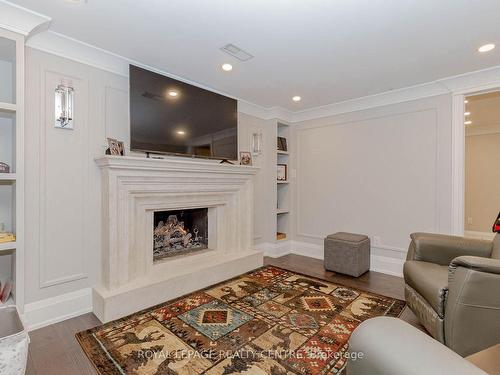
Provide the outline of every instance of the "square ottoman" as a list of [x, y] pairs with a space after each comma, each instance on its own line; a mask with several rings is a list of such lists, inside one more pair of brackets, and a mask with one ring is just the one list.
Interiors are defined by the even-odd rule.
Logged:
[[326, 237], [324, 241], [324, 263], [325, 269], [339, 273], [357, 277], [368, 271], [370, 267], [370, 240], [368, 236], [343, 232], [337, 232]]

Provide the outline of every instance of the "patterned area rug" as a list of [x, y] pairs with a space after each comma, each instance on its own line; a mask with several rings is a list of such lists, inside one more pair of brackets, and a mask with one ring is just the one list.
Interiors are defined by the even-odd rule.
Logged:
[[399, 316], [406, 303], [402, 301], [349, 288], [275, 267], [264, 267], [236, 278], [90, 330], [78, 333], [77, 338], [85, 352], [100, 374], [219, 374], [337, 374], [344, 368], [346, 361], [345, 357], [351, 332], [364, 320], [380, 315]]

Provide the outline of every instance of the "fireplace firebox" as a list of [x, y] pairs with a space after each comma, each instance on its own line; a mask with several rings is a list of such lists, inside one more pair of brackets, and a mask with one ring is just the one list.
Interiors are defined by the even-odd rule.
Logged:
[[153, 245], [153, 261], [155, 261], [169, 257], [187, 254], [208, 248], [208, 208], [198, 208], [196, 209], [191, 209], [160, 211], [154, 212]]

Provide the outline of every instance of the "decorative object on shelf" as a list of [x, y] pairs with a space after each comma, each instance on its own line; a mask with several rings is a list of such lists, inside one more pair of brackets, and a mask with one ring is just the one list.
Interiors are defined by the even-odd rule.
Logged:
[[286, 239], [286, 233], [281, 232], [277, 232], [276, 238], [278, 239], [276, 240], [282, 240]]
[[286, 138], [282, 137], [277, 137], [277, 150], [286, 152], [287, 151], [287, 142]]
[[62, 83], [55, 88], [55, 127], [58, 128], [73, 130], [74, 128], [73, 122], [74, 114], [74, 88], [69, 85]]
[[254, 155], [260, 155], [262, 152], [262, 129], [259, 129], [258, 132], [252, 134], [252, 151]]
[[0, 163], [0, 173], [10, 173], [10, 168], [8, 164], [1, 162]]
[[13, 233], [5, 232], [5, 227], [4, 223], [1, 223], [0, 226], [0, 243], [12, 242], [16, 240], [16, 238], [14, 234]]
[[240, 164], [242, 165], [251, 166], [252, 164], [252, 156], [250, 152], [240, 152]]
[[287, 181], [287, 165], [285, 164], [277, 164], [277, 180], [280, 181]]
[[2, 304], [7, 302], [12, 290], [12, 284], [13, 286], [12, 280], [7, 280], [4, 285], [0, 292], [0, 301]]
[[106, 150], [106, 154], [109, 155], [113, 155], [124, 156], [125, 152], [124, 151], [125, 147], [123, 141], [119, 141], [115, 139], [111, 138], [107, 138], [108, 145], [108, 149]]
[[17, 241], [16, 240], [16, 238], [14, 234], [10, 233], [0, 233], [0, 243], [4, 243]]
[[493, 232], [500, 233], [500, 211], [495, 222], [492, 229], [493, 229]]

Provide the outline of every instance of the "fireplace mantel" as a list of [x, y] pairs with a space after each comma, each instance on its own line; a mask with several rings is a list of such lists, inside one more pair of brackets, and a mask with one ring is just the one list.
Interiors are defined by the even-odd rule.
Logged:
[[[101, 284], [93, 289], [94, 313], [103, 321], [112, 320], [235, 276], [261, 266], [263, 262], [262, 253], [252, 250], [253, 228], [253, 176], [260, 170], [256, 167], [222, 164], [209, 160], [169, 157], [162, 159], [153, 159], [134, 157], [106, 156], [95, 160], [101, 170], [103, 240], [102, 273]], [[213, 250], [153, 262], [152, 244], [153, 212], [160, 210], [206, 208], [211, 209], [213, 235], [216, 239]]]
[[167, 156], [162, 159], [138, 157], [110, 156], [108, 155], [95, 159], [98, 166], [103, 169], [124, 170], [149, 171], [168, 171], [175, 172], [188, 171], [192, 173], [200, 173], [204, 175], [212, 173], [220, 173], [235, 175], [245, 175], [250, 176], [255, 174], [259, 171], [259, 167], [246, 166], [230, 164], [226, 163], [222, 164], [218, 161], [214, 160], [207, 160], [184, 157], [179, 157]]

